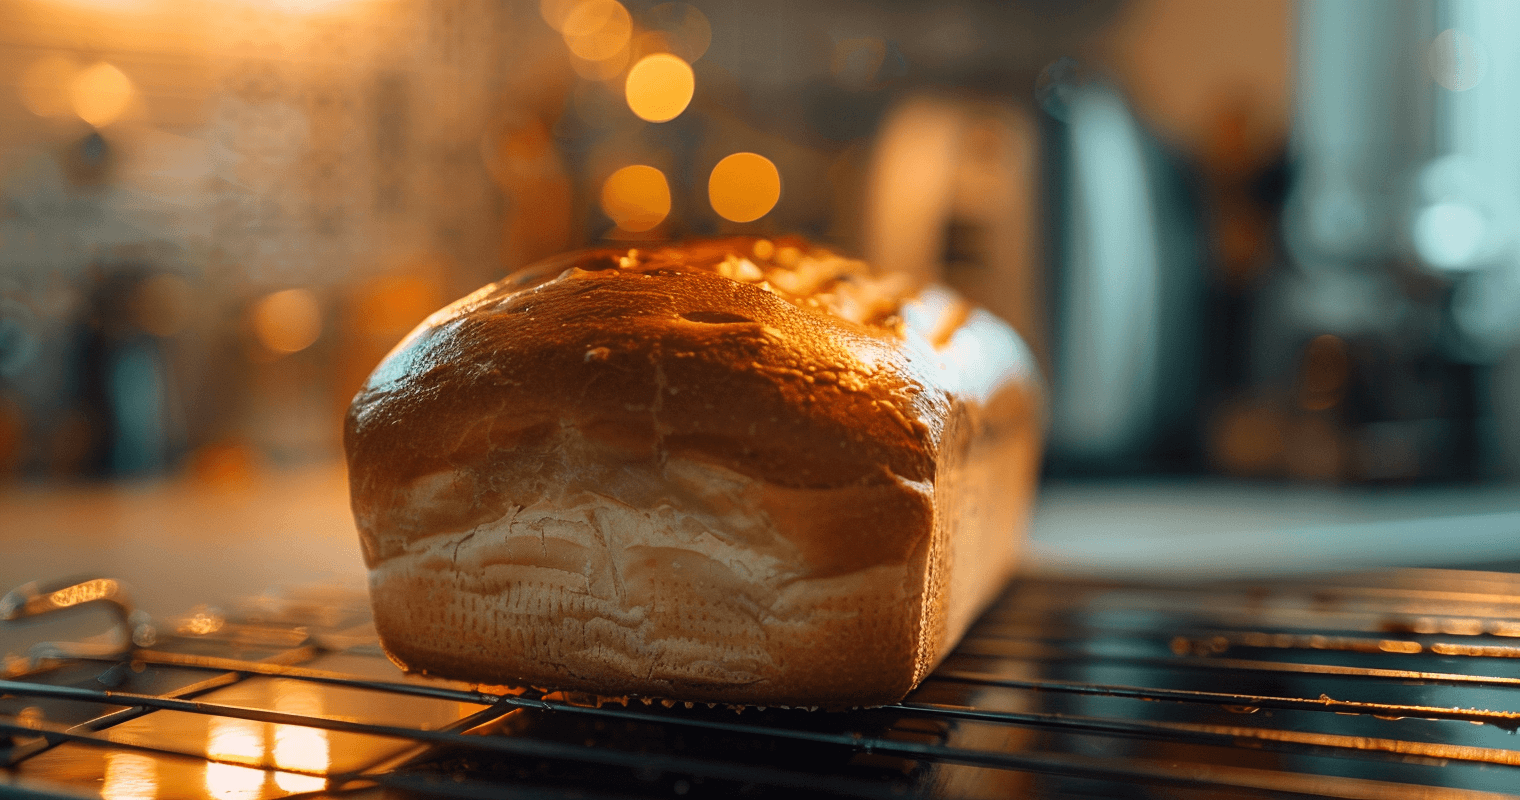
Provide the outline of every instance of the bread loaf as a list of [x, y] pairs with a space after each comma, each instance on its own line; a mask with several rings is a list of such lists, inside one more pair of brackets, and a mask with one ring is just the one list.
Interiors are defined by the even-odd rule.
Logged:
[[369, 576], [376, 625], [386, 651], [404, 668], [484, 683], [734, 704], [841, 707], [885, 704], [900, 699], [934, 667], [1010, 577], [1036, 477], [1042, 412], [1031, 358], [1008, 326], [939, 288], [918, 289], [801, 241], [727, 239], [642, 250], [592, 250], [562, 256], [486, 287], [433, 314], [387, 356], [352, 403], [345, 432], [352, 502]]

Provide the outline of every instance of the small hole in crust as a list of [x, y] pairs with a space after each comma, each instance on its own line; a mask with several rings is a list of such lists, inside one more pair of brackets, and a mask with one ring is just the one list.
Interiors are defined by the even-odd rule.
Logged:
[[679, 316], [689, 321], [699, 323], [716, 324], [752, 323], [752, 320], [740, 315], [721, 311], [693, 311], [683, 313]]

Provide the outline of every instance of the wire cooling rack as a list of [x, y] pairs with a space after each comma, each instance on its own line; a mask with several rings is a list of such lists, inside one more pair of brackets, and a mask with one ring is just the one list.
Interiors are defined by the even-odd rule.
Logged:
[[[338, 594], [262, 600], [232, 613], [203, 608], [157, 632], [118, 602], [123, 631], [137, 640], [125, 653], [98, 646], [42, 646], [8, 663], [0, 694], [0, 796], [206, 797], [242, 800], [288, 796], [616, 798], [631, 797], [1204, 797], [1477, 798], [1520, 794], [1520, 577], [1493, 572], [1403, 571], [1302, 581], [1171, 586], [1033, 578], [1016, 581], [933, 676], [901, 704], [845, 713], [671, 705], [462, 684], [403, 675], [378, 650], [360, 597]], [[0, 615], [41, 620], [56, 608], [112, 599], [115, 582], [96, 580], [15, 592]]]

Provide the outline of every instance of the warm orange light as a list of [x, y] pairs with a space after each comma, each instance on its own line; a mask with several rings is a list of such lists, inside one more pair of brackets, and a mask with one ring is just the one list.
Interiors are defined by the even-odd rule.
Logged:
[[664, 174], [656, 168], [643, 165], [633, 165], [617, 170], [605, 182], [602, 189], [602, 206], [606, 214], [622, 229], [632, 232], [648, 231], [661, 223], [669, 214], [671, 207], [671, 194]]
[[341, 5], [349, 0], [278, 0], [275, 4], [290, 12], [301, 13], [309, 13], [320, 12]]
[[638, 117], [651, 122], [664, 122], [676, 118], [689, 105], [694, 93], [694, 75], [690, 66], [677, 56], [665, 52], [644, 57], [630, 69], [625, 85], [625, 93], [629, 107]]
[[539, 7], [540, 13], [545, 22], [556, 31], [563, 31], [566, 19], [582, 0], [540, 0]]
[[709, 179], [709, 196], [712, 207], [721, 217], [736, 222], [750, 222], [767, 214], [779, 200], [782, 185], [779, 172], [773, 162], [763, 156], [748, 152], [741, 152], [726, 157], [714, 167]]
[[[325, 788], [327, 780], [319, 775], [327, 772], [330, 765], [328, 732], [323, 729], [292, 725], [275, 725], [273, 753], [275, 766], [283, 770], [299, 770], [317, 775], [283, 771], [274, 773], [275, 783], [282, 789], [292, 792], [313, 792]], [[323, 712], [323, 697], [314, 686], [296, 681], [281, 682], [276, 686], [275, 711], [310, 716], [320, 716]]]
[[208, 721], [207, 756], [219, 760], [205, 764], [205, 787], [209, 795], [220, 800], [252, 800], [264, 796], [265, 772], [254, 767], [239, 764], [259, 764], [266, 750], [264, 726], [259, 723], [235, 718], [210, 717]]
[[250, 318], [254, 335], [263, 346], [274, 353], [285, 354], [301, 351], [313, 344], [320, 334], [322, 325], [320, 305], [310, 290], [292, 289], [273, 293], [259, 300], [252, 308]]
[[360, 289], [357, 310], [353, 324], [361, 334], [372, 337], [394, 340], [415, 326], [441, 305], [444, 299], [437, 280], [427, 277], [401, 275], [378, 278], [368, 282]]
[[565, 16], [561, 32], [572, 54], [579, 58], [591, 61], [602, 61], [613, 57], [628, 46], [632, 31], [632, 20], [625, 7], [616, 0], [582, 0]]
[[111, 579], [92, 579], [54, 592], [48, 596], [48, 601], [56, 608], [64, 608], [109, 597], [116, 593], [119, 587], [118, 583]]
[[264, 772], [255, 768], [215, 762], [208, 762], [205, 767], [205, 780], [208, 794], [219, 800], [256, 800], [263, 796]]
[[62, 116], [71, 113], [69, 87], [78, 71], [77, 65], [70, 59], [57, 55], [42, 57], [33, 62], [24, 69], [20, 78], [19, 92], [24, 105], [34, 114], [44, 117]]
[[62, 0], [63, 4], [89, 11], [94, 10], [110, 12], [135, 12], [150, 9], [152, 4], [152, 0]]
[[152, 800], [159, 796], [158, 789], [157, 764], [153, 758], [139, 753], [119, 751], [112, 751], [106, 756], [105, 773], [100, 792], [101, 800]]
[[118, 68], [105, 62], [100, 62], [78, 73], [70, 83], [69, 94], [74, 112], [84, 121], [97, 128], [106, 126], [119, 119], [127, 110], [132, 100], [134, 91], [131, 80]]

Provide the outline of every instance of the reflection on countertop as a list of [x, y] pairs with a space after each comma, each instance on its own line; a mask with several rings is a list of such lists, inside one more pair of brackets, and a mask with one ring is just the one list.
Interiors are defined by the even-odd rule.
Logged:
[[0, 592], [28, 581], [82, 575], [110, 576], [127, 582], [136, 606], [156, 616], [181, 613], [195, 605], [257, 595], [273, 588], [319, 583], [363, 587], [364, 570], [347, 499], [346, 476], [341, 464], [333, 463], [286, 471], [256, 471], [235, 482], [210, 482], [195, 476], [142, 482], [67, 486], [9, 485], [0, 490]]

